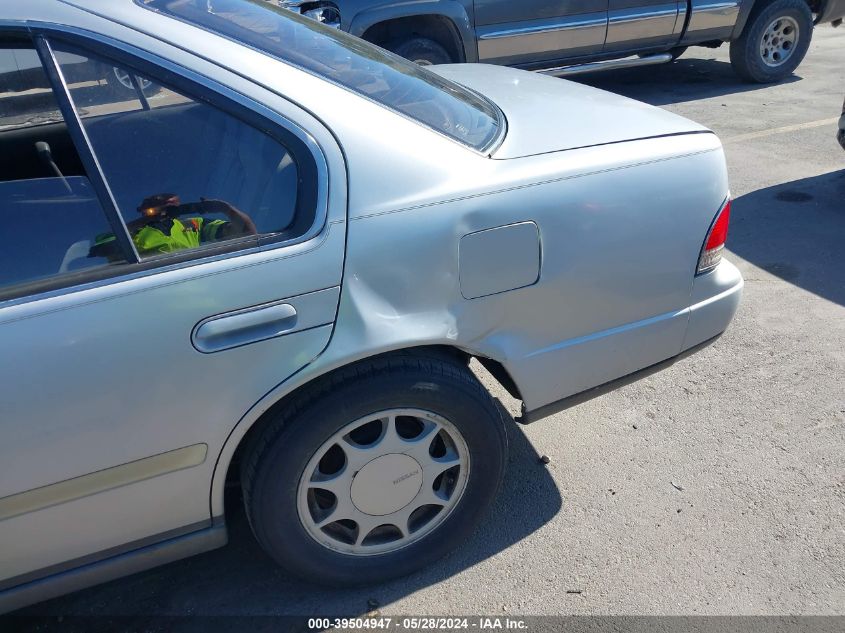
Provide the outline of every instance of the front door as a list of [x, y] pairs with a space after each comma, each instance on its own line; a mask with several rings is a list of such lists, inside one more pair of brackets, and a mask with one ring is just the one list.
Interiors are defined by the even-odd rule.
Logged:
[[148, 59], [142, 62], [80, 41], [5, 36], [0, 48], [0, 236], [0, 538], [0, 590], [132, 548], [211, 525], [209, 494], [214, 464], [226, 438], [241, 417], [270, 390], [319, 355], [329, 341], [338, 301], [345, 236], [345, 177], [340, 151], [325, 128], [284, 100], [253, 86], [258, 102], [241, 94], [236, 101], [220, 84], [161, 70]]
[[518, 2], [511, 0], [474, 0], [475, 23], [478, 40], [479, 60], [483, 62], [511, 65], [547, 65], [573, 57], [601, 53], [605, 40], [607, 25], [608, 0], [526, 0]]
[[611, 53], [628, 51], [635, 52], [654, 47], [668, 48], [678, 43], [682, 32], [686, 15], [686, 1], [680, 2], [673, 0], [609, 0], [609, 20], [605, 52]]

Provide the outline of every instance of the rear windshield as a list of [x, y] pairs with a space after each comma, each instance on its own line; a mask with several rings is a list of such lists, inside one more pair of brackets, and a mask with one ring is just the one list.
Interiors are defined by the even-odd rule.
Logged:
[[488, 149], [499, 135], [502, 123], [499, 111], [484, 98], [425, 69], [357, 38], [261, 0], [135, 0], [141, 6], [184, 21], [245, 44], [341, 86], [415, 120], [455, 140], [481, 151]]

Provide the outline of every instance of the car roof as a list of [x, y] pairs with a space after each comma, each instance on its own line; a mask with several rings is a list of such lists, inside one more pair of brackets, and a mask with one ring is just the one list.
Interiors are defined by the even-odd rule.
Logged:
[[[325, 27], [312, 20], [265, 4], [242, 0], [220, 0], [211, 5], [153, 0], [35, 0], [22, 11], [22, 0], [13, 3], [28, 21], [63, 23], [101, 33], [103, 20], [143, 33], [149, 37], [200, 56], [252, 80], [262, 66], [283, 64], [297, 69], [370, 101], [472, 150], [486, 154], [502, 140], [505, 128], [504, 117], [496, 105], [480, 95], [438, 75], [341, 31]], [[267, 86], [287, 97], [290, 83]], [[64, 14], [69, 22], [60, 21]]]

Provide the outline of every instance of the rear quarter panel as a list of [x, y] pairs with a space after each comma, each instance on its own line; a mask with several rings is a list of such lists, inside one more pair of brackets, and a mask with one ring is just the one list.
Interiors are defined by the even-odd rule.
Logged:
[[341, 28], [361, 38], [367, 30], [380, 23], [392, 20], [422, 16], [435, 16], [447, 18], [454, 26], [460, 37], [464, 52], [464, 59], [468, 62], [474, 62], [478, 60], [476, 38], [473, 20], [473, 6], [471, 0], [424, 0], [413, 2], [398, 0], [391, 0], [375, 3], [370, 0], [339, 0], [338, 4], [341, 14]]
[[[709, 132], [623, 143], [504, 161], [474, 157], [474, 168], [463, 171], [469, 190], [448, 199], [371, 212], [350, 214], [347, 261], [338, 324], [331, 346], [318, 364], [356, 355], [363, 349], [378, 351], [428, 343], [449, 344], [501, 361], [515, 380], [530, 410], [678, 354], [683, 343], [696, 264], [706, 232], [728, 191], [724, 159], [718, 139]], [[474, 299], [465, 299], [460, 290], [459, 241], [467, 233], [528, 220], [539, 226], [542, 254], [540, 279], [532, 286]]]
[[[501, 160], [482, 155], [334, 85], [239, 49], [234, 60], [250, 66], [253, 80], [280, 92], [316, 116], [336, 135], [347, 162], [349, 212], [347, 253], [336, 329], [326, 350], [311, 364], [267, 394], [241, 420], [227, 442], [214, 474], [212, 512], [222, 512], [226, 466], [247, 429], [279, 399], [334, 368], [387, 351], [431, 344], [449, 345], [501, 361], [517, 383], [529, 410], [677, 353], [681, 348], [696, 261], [707, 229], [728, 191], [724, 159], [718, 139], [711, 133], [684, 134]], [[520, 222], [536, 222], [540, 236], [543, 262], [539, 279], [532, 286], [468, 300], [460, 291], [459, 243], [466, 234]], [[228, 54], [227, 43], [219, 42], [220, 55]]]

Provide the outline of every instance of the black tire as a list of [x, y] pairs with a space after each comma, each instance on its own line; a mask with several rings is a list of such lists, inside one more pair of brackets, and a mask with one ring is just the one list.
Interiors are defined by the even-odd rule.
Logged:
[[[445, 358], [393, 355], [340, 370], [309, 388], [278, 410], [251, 442], [242, 465], [241, 478], [247, 515], [258, 542], [277, 563], [298, 577], [321, 585], [354, 586], [375, 583], [403, 576], [436, 561], [471, 536], [497, 494], [507, 459], [507, 439], [502, 418], [492, 398], [465, 365]], [[448, 419], [463, 435], [470, 457], [469, 476], [462, 496], [443, 522], [418, 540], [391, 552], [368, 556], [343, 554], [319, 543], [308, 532], [298, 516], [297, 493], [300, 480], [312, 456], [330, 437], [348, 424], [369, 414], [392, 408], [420, 408]]]
[[422, 65], [446, 64], [455, 62], [449, 53], [443, 46], [431, 39], [420, 37], [415, 37], [395, 43], [389, 48], [395, 53], [409, 60]]
[[[730, 61], [736, 73], [745, 81], [759, 83], [768, 83], [780, 81], [793, 73], [805, 56], [810, 45], [813, 29], [813, 20], [811, 11], [805, 0], [774, 0], [767, 4], [759, 4], [753, 8], [742, 34], [730, 44]], [[762, 39], [768, 26], [777, 19], [784, 17], [792, 18], [797, 24], [797, 40], [790, 56], [781, 65], [774, 67], [766, 65], [760, 50]]]

